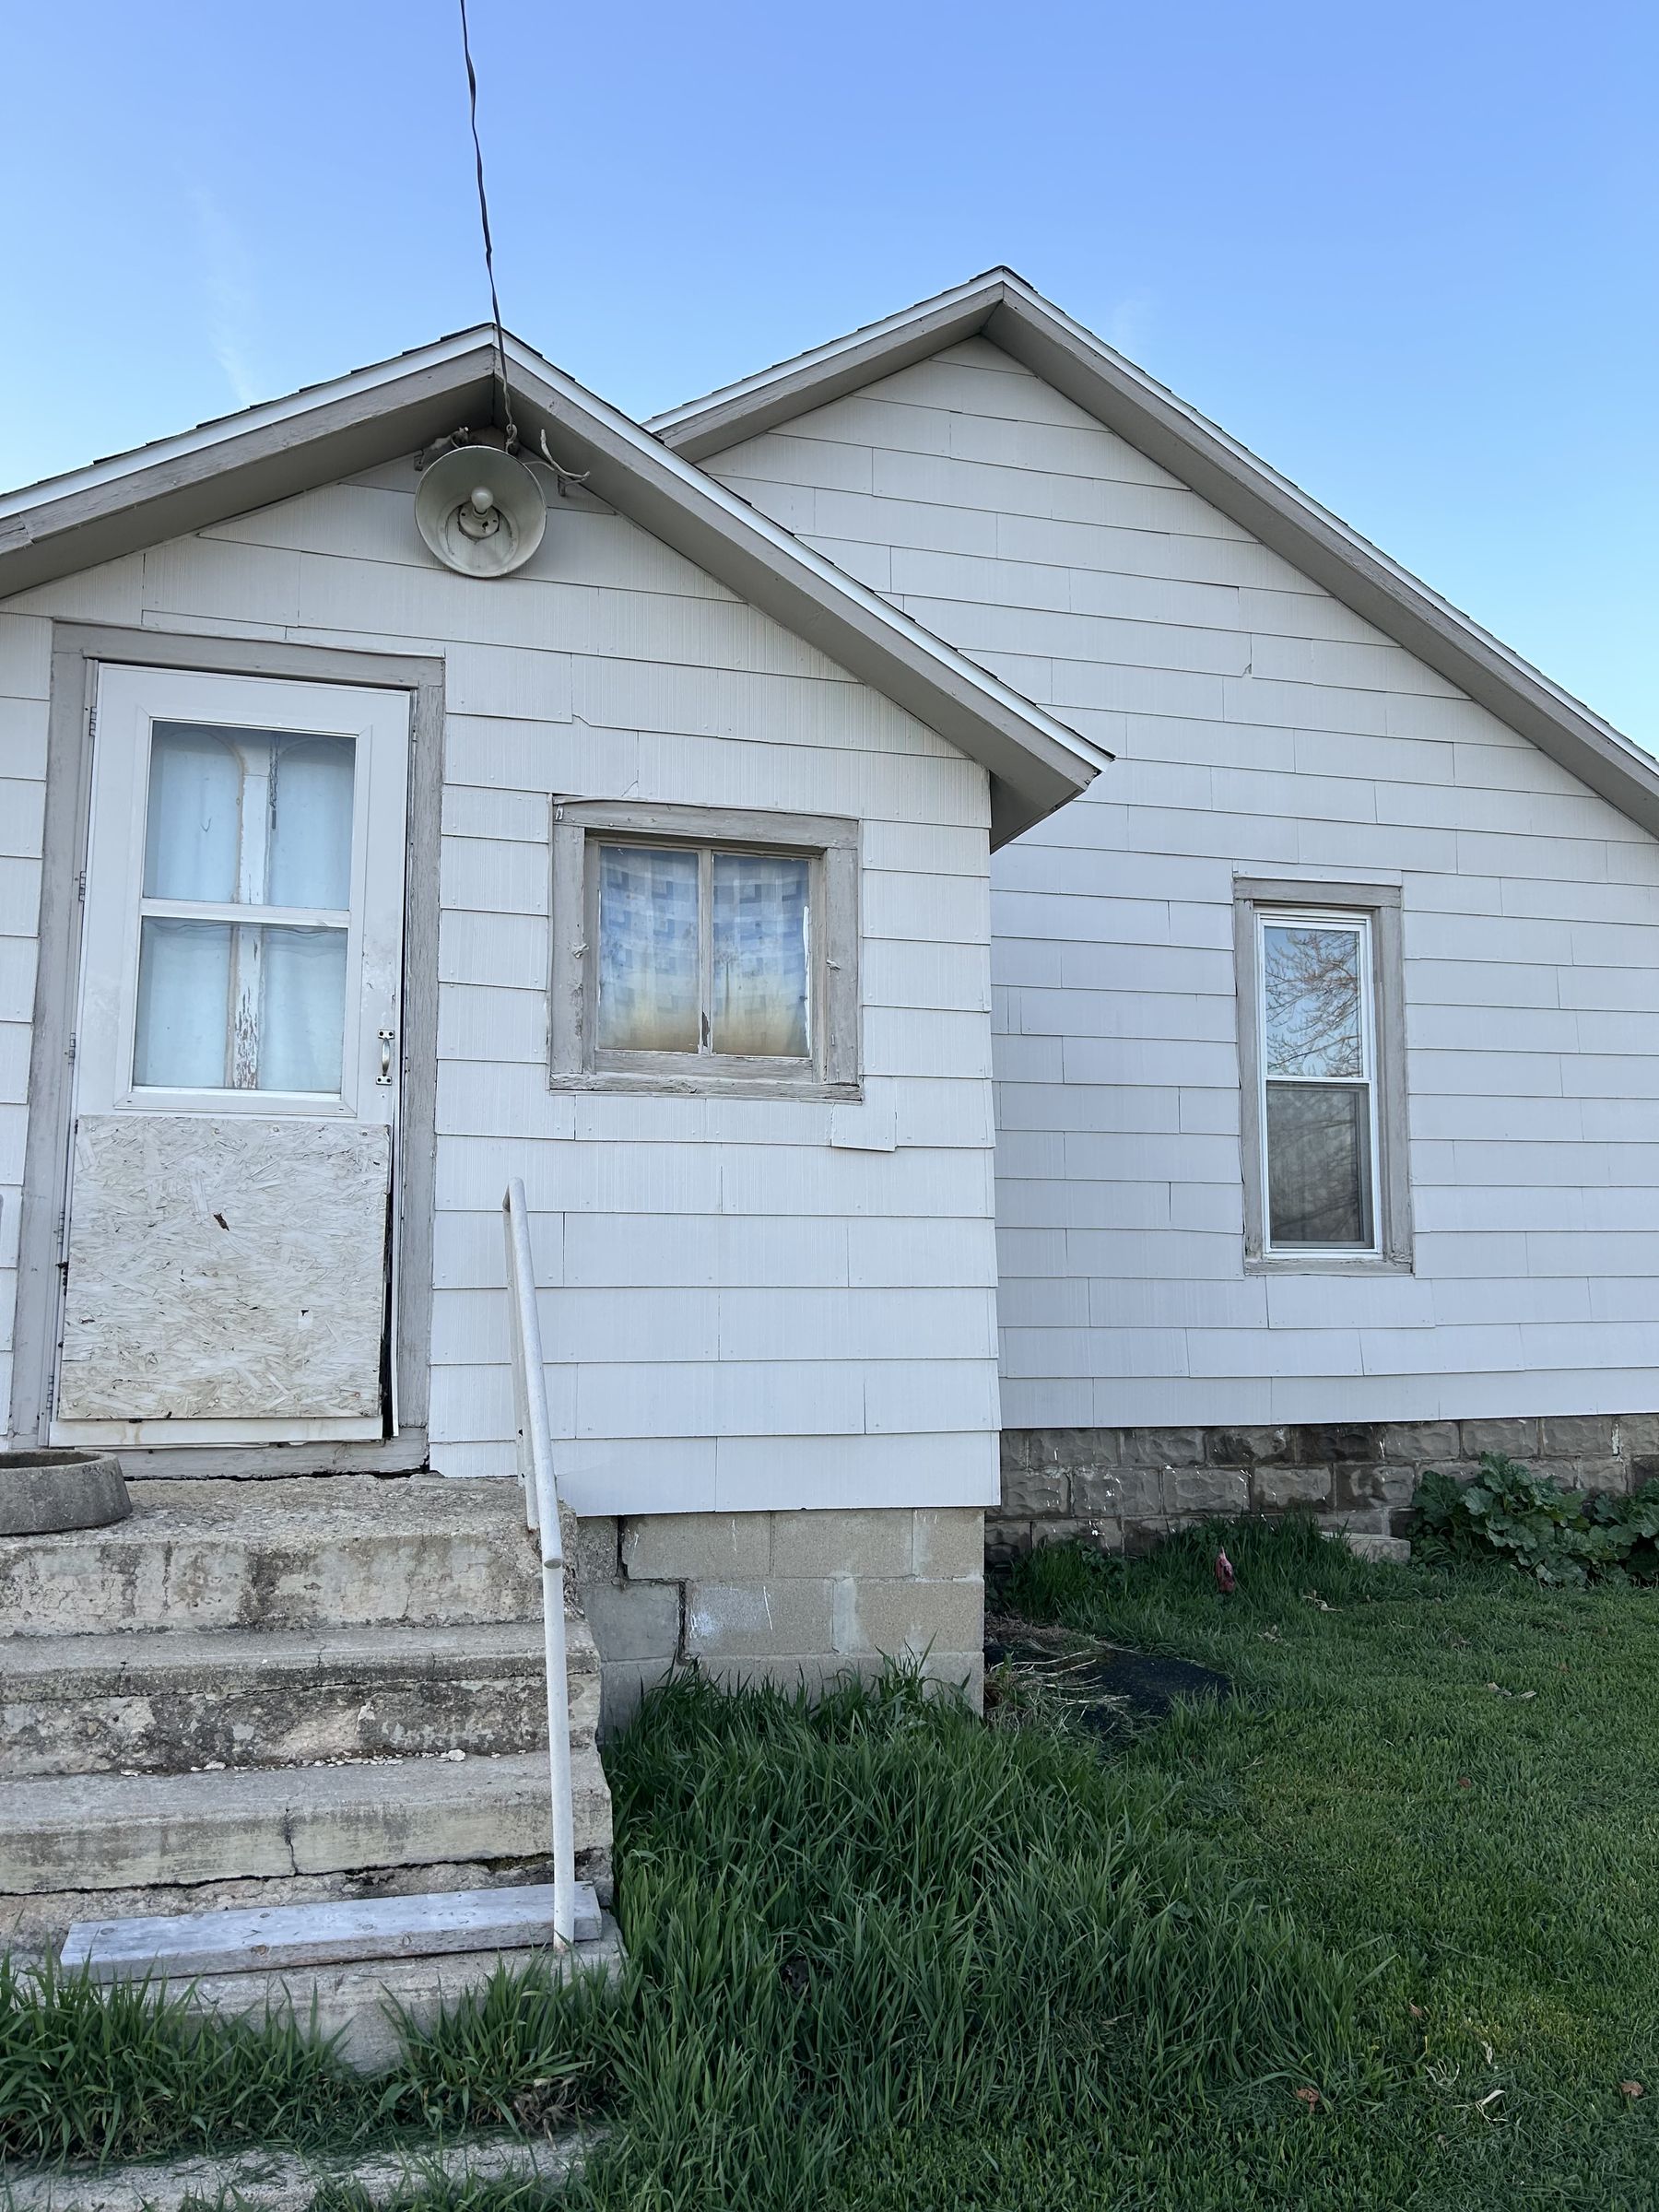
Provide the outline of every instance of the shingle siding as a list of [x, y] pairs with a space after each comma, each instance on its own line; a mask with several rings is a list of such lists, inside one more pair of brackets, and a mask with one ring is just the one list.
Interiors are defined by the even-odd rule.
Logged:
[[[1118, 758], [1086, 795], [995, 857], [992, 880], [1004, 1419], [1011, 1429], [1616, 1412], [1659, 1391], [1659, 843], [1544, 755], [1009, 358], [976, 338], [716, 457], [712, 472]], [[1244, 1275], [1230, 885], [1235, 871], [1380, 878], [1402, 883], [1416, 1273], [1359, 1280]]]
[[[457, 1474], [508, 1468], [512, 1416], [500, 1206], [509, 1175], [528, 1187], [560, 1482], [579, 1512], [981, 1506], [996, 1496], [987, 775], [934, 733], [624, 519], [561, 502], [533, 567], [500, 582], [462, 580], [429, 561], [413, 522], [413, 466], [406, 460], [32, 593], [0, 606], [0, 1363], [7, 1356], [33, 977], [51, 616], [445, 657], [447, 712], [441, 883], [438, 1145], [430, 1435], [433, 1465]], [[855, 816], [863, 824], [866, 1109], [809, 1101], [555, 1094], [547, 1083], [548, 836], [554, 794]], [[874, 1115], [885, 1149], [838, 1146], [834, 1111]]]

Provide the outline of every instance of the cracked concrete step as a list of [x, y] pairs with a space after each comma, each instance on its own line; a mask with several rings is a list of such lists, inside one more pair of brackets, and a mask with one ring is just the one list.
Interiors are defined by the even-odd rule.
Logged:
[[[543, 1630], [537, 1620], [462, 1627], [363, 1627], [327, 1630], [177, 1630], [0, 1638], [0, 1771], [12, 1778], [105, 1772], [185, 1773], [216, 1761], [232, 1769], [300, 1765], [317, 1759], [429, 1756], [457, 1747], [473, 1756], [541, 1749], [547, 1741]], [[599, 1659], [584, 1618], [567, 1616], [567, 1670], [572, 1744], [593, 1744], [599, 1712]]]
[[[300, 2154], [265, 2147], [111, 2167], [71, 2166], [66, 2170], [7, 2168], [3, 2183], [6, 2212], [199, 2212], [203, 2206], [234, 2206], [238, 2212], [307, 2212], [319, 2202], [353, 2202], [371, 2207], [402, 2206], [429, 2192], [438, 2202], [472, 2202], [479, 2192], [495, 2194], [493, 2184], [511, 2189], [511, 2201], [554, 2201], [554, 2193], [580, 2171], [594, 2134], [571, 2132], [546, 2140], [502, 2135], [412, 2140], [389, 2151]], [[374, 2026], [374, 2016], [349, 2004], [343, 2009], [324, 1997], [318, 2022], [340, 2013], [347, 2062], [369, 2067], [398, 2055], [396, 2032]], [[425, 2022], [438, 2007], [417, 1999], [409, 2007]], [[377, 1989], [367, 1994], [381, 2022], [387, 2019]], [[445, 1989], [443, 1998], [452, 2004], [459, 1991]], [[616, 1971], [604, 1960], [592, 1971]], [[251, 2008], [259, 2018], [257, 1994]]]
[[392, 1623], [457, 1625], [540, 1618], [539, 1558], [524, 1524], [522, 1491], [512, 1479], [334, 1476], [253, 1483], [227, 1479], [132, 1482], [132, 1518], [102, 1530], [0, 1540], [0, 1618], [8, 1636], [53, 1636], [153, 1630], [297, 1629]]
[[[12, 1783], [0, 1796], [0, 1895], [186, 1886], [240, 1877], [282, 1877], [466, 1861], [544, 1860], [549, 1846], [548, 1769], [545, 1752], [451, 1762], [443, 1759], [162, 1776], [100, 1775], [40, 1778]], [[595, 1747], [572, 1747], [572, 1788], [577, 1863], [608, 1858], [611, 1835], [610, 1795]]]

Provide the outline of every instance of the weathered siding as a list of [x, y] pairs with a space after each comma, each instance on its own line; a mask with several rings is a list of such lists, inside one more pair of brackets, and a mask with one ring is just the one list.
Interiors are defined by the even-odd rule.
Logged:
[[[1659, 843], [1086, 413], [982, 340], [972, 340], [725, 453], [714, 473], [937, 632], [1119, 756], [1088, 794], [998, 855], [993, 868], [1004, 1418], [1011, 1429], [1615, 1412], [1659, 1394]], [[1230, 878], [1234, 874], [1367, 877], [1403, 884], [1416, 1273], [1398, 1277], [1244, 1274]]]
[[[996, 1431], [986, 774], [942, 740], [628, 522], [584, 502], [556, 503], [541, 552], [519, 576], [477, 583], [434, 567], [414, 528], [412, 465], [404, 462], [13, 600], [0, 617], [6, 773], [18, 780], [5, 812], [0, 961], [6, 1260], [15, 1263], [47, 692], [49, 615], [446, 657], [447, 721], [441, 897], [438, 1148], [431, 1437], [433, 1464], [457, 1474], [504, 1470], [512, 1412], [500, 1203], [509, 1175], [523, 1174], [530, 1201], [561, 1479], [581, 1513], [982, 1504], [994, 1499]], [[550, 794], [554, 794], [852, 815], [862, 818], [865, 1104], [553, 1094], [547, 1082]]]
[[47, 747], [46, 733], [51, 625], [41, 618], [0, 615], [0, 1389], [9, 1408], [12, 1368], [12, 1328], [16, 1290], [40, 901]]

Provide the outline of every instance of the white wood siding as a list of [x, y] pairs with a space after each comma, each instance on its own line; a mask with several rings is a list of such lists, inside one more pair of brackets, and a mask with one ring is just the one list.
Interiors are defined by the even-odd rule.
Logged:
[[[1119, 756], [1088, 794], [998, 855], [992, 871], [1004, 1418], [1010, 1426], [1208, 1423], [1616, 1410], [1659, 1405], [1659, 843], [1112, 432], [983, 340], [971, 340], [725, 453], [713, 472], [944, 637]], [[1403, 885], [1416, 1274], [1406, 1277], [1244, 1275], [1230, 884], [1234, 872], [1397, 880]]]
[[51, 625], [39, 616], [0, 614], [0, 774], [7, 797], [0, 837], [0, 1405], [9, 1407], [19, 1226], [39, 918], [46, 765]]
[[[508, 1468], [511, 1397], [499, 1204], [510, 1174], [528, 1190], [561, 1478], [582, 1512], [976, 1504], [994, 1500], [998, 1423], [991, 1092], [987, 776], [977, 764], [627, 521], [578, 502], [556, 503], [542, 549], [521, 574], [481, 584], [433, 567], [414, 527], [412, 465], [404, 462], [11, 600], [0, 612], [0, 1307], [9, 1341], [36, 925], [51, 616], [445, 657], [448, 711], [441, 878], [439, 1097], [431, 1447], [434, 1465], [460, 1475]], [[553, 794], [857, 816], [864, 823], [865, 1104], [552, 1094], [547, 1082], [549, 801]]]

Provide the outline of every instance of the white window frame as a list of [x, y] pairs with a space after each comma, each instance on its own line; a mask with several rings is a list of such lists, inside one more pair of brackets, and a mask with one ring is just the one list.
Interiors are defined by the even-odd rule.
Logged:
[[[1408, 1272], [1412, 1266], [1400, 886], [1237, 878], [1234, 887], [1241, 1077], [1241, 1126], [1244, 1202], [1244, 1265], [1247, 1272]], [[1279, 925], [1341, 928], [1357, 932], [1360, 945], [1362, 1072], [1359, 1077], [1284, 1077], [1288, 1086], [1351, 1088], [1362, 1080], [1369, 1098], [1371, 1241], [1365, 1246], [1272, 1243], [1266, 1105], [1270, 1078], [1266, 1066], [1265, 929]]]
[[[106, 664], [100, 672], [95, 750], [101, 748], [104, 799], [93, 820], [87, 864], [88, 896], [76, 1048], [76, 1111], [236, 1114], [372, 1120], [392, 1119], [386, 1062], [394, 1062], [400, 987], [409, 709], [406, 695], [339, 684]], [[350, 738], [355, 746], [349, 909], [337, 911], [149, 899], [143, 888], [151, 743], [158, 722]], [[346, 936], [341, 1083], [332, 1093], [287, 1092], [227, 1085], [197, 1088], [138, 1085], [135, 1079], [139, 955], [145, 917], [175, 918], [241, 926], [329, 926]], [[378, 1007], [385, 1026], [377, 1037], [370, 1009]]]
[[[748, 810], [567, 800], [555, 803], [552, 841], [549, 1083], [555, 1088], [858, 1100], [862, 1095], [860, 1048], [858, 824], [846, 819]], [[806, 857], [809, 863], [809, 1054], [798, 1058], [718, 1053], [706, 1041], [696, 1053], [603, 1050], [597, 1043], [598, 845], [626, 842], [699, 853], [702, 992], [708, 992], [712, 854], [733, 851]]]

